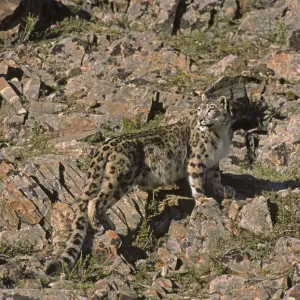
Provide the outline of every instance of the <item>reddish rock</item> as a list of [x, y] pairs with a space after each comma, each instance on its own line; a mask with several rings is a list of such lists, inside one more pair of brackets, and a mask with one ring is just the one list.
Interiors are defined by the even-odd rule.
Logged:
[[23, 107], [22, 105], [19, 97], [7, 82], [3, 77], [0, 77], [0, 95], [5, 99], [6, 103], [10, 105], [17, 114]]
[[107, 230], [103, 235], [95, 237], [93, 245], [93, 255], [101, 257], [103, 257], [104, 254], [108, 259], [113, 260], [118, 256], [118, 250], [121, 246], [122, 242], [119, 236], [115, 231], [111, 230]]
[[[12, 180], [10, 181], [6, 181], [3, 187], [2, 195], [1, 199], [2, 203], [3, 201], [11, 207], [22, 221], [28, 224], [34, 225], [39, 223], [43, 217], [32, 202], [32, 201], [25, 196], [20, 190], [18, 185]], [[7, 229], [12, 229], [11, 227]]]
[[97, 291], [95, 292], [98, 297], [102, 296], [103, 297], [107, 295], [110, 290], [110, 286], [108, 282], [104, 279], [100, 279], [102, 280], [97, 281], [94, 286], [94, 289]]
[[173, 284], [171, 280], [170, 279], [162, 278], [158, 278], [156, 281], [157, 285], [158, 284], [165, 290], [169, 293], [171, 293], [173, 290]]
[[0, 195], [0, 217], [1, 221], [0, 226], [1, 230], [18, 230], [20, 224], [20, 220], [15, 211], [9, 204], [10, 203], [6, 202]]
[[2, 4], [1, 2], [0, 15], [0, 26], [1, 24], [1, 23], [4, 19], [7, 16], [11, 15], [19, 5], [21, 1], [22, 0], [6, 0], [5, 2], [4, 0]]
[[262, 60], [262, 62], [267, 64], [267, 66], [275, 72], [275, 77], [279, 79], [280, 78], [282, 78], [288, 81], [295, 83], [300, 83], [300, 54], [295, 52], [292, 52], [288, 53], [277, 51], [279, 52], [274, 52], [269, 54], [265, 57]]

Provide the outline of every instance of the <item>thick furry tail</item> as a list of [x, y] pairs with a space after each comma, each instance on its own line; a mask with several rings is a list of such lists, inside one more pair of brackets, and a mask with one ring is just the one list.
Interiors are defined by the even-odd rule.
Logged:
[[45, 271], [46, 275], [51, 275], [60, 272], [64, 270], [70, 271], [74, 266], [81, 251], [83, 243], [87, 233], [88, 222], [87, 213], [87, 209], [88, 201], [80, 201], [77, 206], [75, 219], [72, 225], [72, 232], [68, 240], [66, 245], [66, 249], [61, 253], [57, 259], [48, 263]]

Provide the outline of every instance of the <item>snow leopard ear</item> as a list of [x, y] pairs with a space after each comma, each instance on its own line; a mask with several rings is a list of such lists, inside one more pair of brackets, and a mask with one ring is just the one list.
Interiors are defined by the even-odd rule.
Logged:
[[231, 113], [230, 104], [226, 97], [225, 96], [221, 96], [217, 101], [221, 104], [224, 109], [225, 110], [229, 113]]
[[209, 100], [205, 94], [203, 92], [202, 97], [202, 101], [205, 102], [203, 101], [208, 101]]

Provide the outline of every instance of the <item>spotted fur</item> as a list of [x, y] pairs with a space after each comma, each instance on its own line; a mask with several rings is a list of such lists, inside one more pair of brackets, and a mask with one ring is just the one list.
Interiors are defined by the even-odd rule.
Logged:
[[84, 189], [77, 206], [76, 217], [72, 225], [72, 231], [65, 249], [56, 261], [51, 262], [46, 269], [46, 274], [51, 274], [60, 270], [63, 264], [66, 269], [72, 269], [81, 250], [87, 231], [88, 225], [97, 230], [103, 230], [103, 226], [98, 222], [106, 218], [105, 212], [117, 202], [122, 196], [131, 191], [133, 185], [139, 185], [145, 189], [150, 190], [162, 185], [169, 184], [184, 177], [188, 178], [193, 197], [199, 202], [204, 198], [204, 187], [207, 180], [216, 197], [225, 193], [220, 181], [219, 162], [228, 152], [232, 137], [231, 120], [231, 112], [229, 104], [224, 96], [212, 103], [207, 100], [190, 114], [187, 118], [175, 124], [143, 132], [133, 133], [113, 138], [100, 145], [91, 162]]

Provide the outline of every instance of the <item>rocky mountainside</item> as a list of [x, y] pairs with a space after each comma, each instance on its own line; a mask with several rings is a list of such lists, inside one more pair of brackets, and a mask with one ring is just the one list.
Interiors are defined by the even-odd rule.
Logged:
[[[186, 299], [235, 300], [300, 299], [300, 69], [300, 0], [114, 0], [109, 1], [53, 0], [0, 0], [0, 275], [0, 299]], [[199, 102], [203, 92], [213, 100], [223, 94], [231, 101], [237, 122], [229, 156], [221, 162], [223, 183], [235, 187], [236, 199], [228, 199], [226, 193], [220, 206], [208, 202], [194, 210], [195, 203], [184, 180], [173, 186], [164, 186], [149, 193], [137, 190], [120, 201], [108, 212], [117, 229], [98, 236], [90, 232], [81, 256], [73, 272], [51, 277], [44, 276], [45, 264], [64, 248], [74, 214], [73, 208], [75, 196], [80, 194], [91, 156], [96, 146], [109, 137], [174, 123], [181, 118]]]

